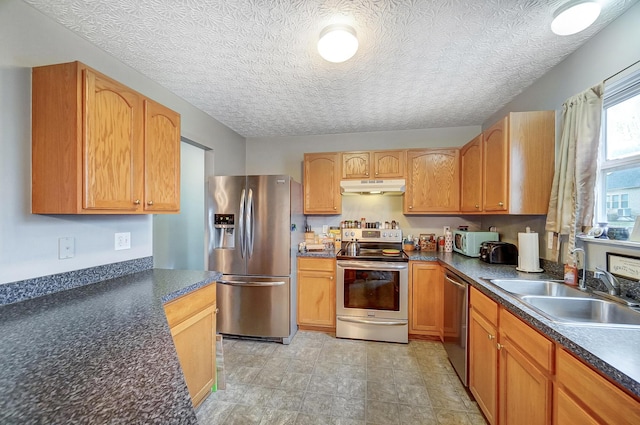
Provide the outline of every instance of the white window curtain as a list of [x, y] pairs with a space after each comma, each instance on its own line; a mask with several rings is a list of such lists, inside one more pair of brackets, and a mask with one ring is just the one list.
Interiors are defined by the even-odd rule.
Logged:
[[560, 255], [560, 241], [562, 236], [566, 236], [568, 241], [566, 248], [569, 255], [574, 248], [576, 234], [582, 232], [584, 227], [592, 227], [595, 204], [595, 188], [597, 173], [597, 159], [599, 148], [602, 107], [602, 97], [604, 84], [601, 83], [566, 100], [563, 105], [561, 143], [553, 183], [546, 224], [546, 231], [555, 233], [552, 256], [557, 262]]

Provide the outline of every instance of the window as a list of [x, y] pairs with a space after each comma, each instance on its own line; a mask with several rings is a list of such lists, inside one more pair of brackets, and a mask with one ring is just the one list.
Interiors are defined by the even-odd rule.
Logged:
[[599, 164], [598, 206], [596, 213], [597, 221], [608, 223], [608, 227], [633, 227], [636, 216], [640, 216], [640, 69], [628, 75], [605, 87], [603, 103], [601, 150]]

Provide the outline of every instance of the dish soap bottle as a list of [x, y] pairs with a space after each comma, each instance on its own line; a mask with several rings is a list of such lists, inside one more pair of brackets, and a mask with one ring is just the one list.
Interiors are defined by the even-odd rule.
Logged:
[[570, 260], [570, 262], [564, 265], [564, 283], [572, 286], [576, 286], [578, 282], [577, 283], [578, 275], [578, 271], [577, 266], [574, 260]]

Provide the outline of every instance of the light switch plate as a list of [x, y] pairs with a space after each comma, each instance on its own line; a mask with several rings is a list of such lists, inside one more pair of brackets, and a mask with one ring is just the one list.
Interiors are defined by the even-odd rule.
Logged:
[[131, 247], [131, 233], [129, 232], [125, 232], [121, 233], [115, 233], [115, 250], [123, 250], [130, 249]]

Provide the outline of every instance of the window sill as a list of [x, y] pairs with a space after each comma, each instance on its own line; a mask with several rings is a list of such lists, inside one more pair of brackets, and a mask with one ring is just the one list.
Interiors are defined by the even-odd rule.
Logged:
[[631, 248], [636, 248], [640, 249], [640, 241], [617, 240], [607, 239], [603, 239], [591, 237], [581, 236], [576, 237], [586, 243], [592, 243], [600, 245], [606, 245], [622, 247]]

